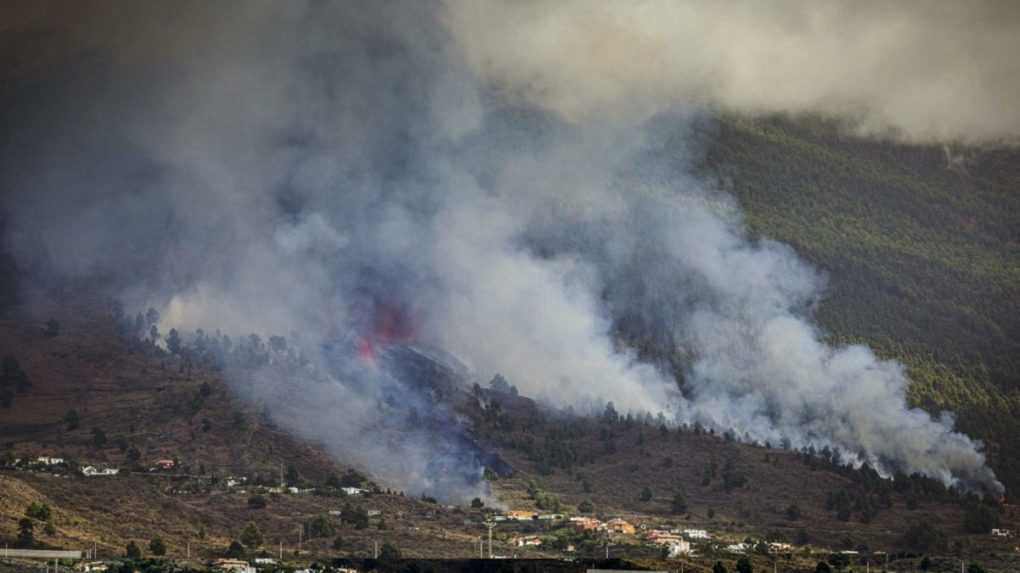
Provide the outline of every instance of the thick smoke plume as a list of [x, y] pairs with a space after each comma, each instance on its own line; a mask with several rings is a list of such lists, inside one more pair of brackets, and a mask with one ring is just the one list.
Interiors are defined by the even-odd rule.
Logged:
[[535, 0], [520, 2], [462, 0], [453, 2], [447, 20], [473, 68], [512, 93], [578, 121], [602, 114], [646, 117], [675, 102], [698, 102], [744, 113], [816, 113], [844, 118], [858, 131], [911, 141], [958, 140], [967, 142], [1016, 141], [1020, 128], [1020, 108], [1013, 101], [1020, 90], [1020, 33], [1020, 5], [1009, 0], [964, 2], [813, 2], [804, 0], [715, 2], [698, 0], [658, 0], [592, 3], [585, 0]]
[[[179, 4], [172, 10], [121, 2], [96, 3], [87, 14], [66, 18], [45, 9], [22, 18], [24, 48], [46, 56], [19, 65], [2, 93], [11, 129], [2, 157], [10, 218], [8, 244], [24, 265], [67, 277], [103, 277], [128, 308], [159, 307], [164, 328], [283, 335], [308, 358], [301, 373], [271, 365], [230, 376], [237, 392], [272, 404], [278, 422], [369, 468], [395, 486], [452, 496], [475, 495], [483, 460], [435, 390], [408, 385], [391, 367], [396, 351], [439, 355], [455, 378], [486, 380], [498, 371], [527, 394], [559, 406], [665, 412], [678, 422], [700, 422], [765, 442], [837, 447], [848, 459], [999, 490], [978, 446], [952, 429], [952, 421], [906, 407], [903, 367], [879, 360], [865, 347], [831, 348], [809, 320], [825, 281], [783, 244], [748, 239], [733, 201], [688, 175], [698, 151], [692, 132], [712, 129], [705, 102], [752, 111], [853, 111], [869, 126], [894, 127], [913, 137], [995, 138], [1017, 130], [1014, 116], [990, 122], [974, 110], [1002, 94], [944, 80], [978, 101], [943, 122], [928, 113], [898, 114], [902, 100], [935, 72], [878, 101], [860, 88], [833, 100], [840, 86], [830, 84], [800, 98], [767, 97], [747, 104], [722, 98], [741, 87], [712, 81], [695, 90], [678, 78], [700, 70], [711, 79], [755, 49], [723, 53], [683, 48], [665, 40], [719, 27], [734, 19], [748, 34], [733, 40], [790, 48], [770, 35], [818, 22], [790, 43], [822, 36], [832, 14], [792, 6], [785, 22], [775, 14], [644, 3], [637, 9], [582, 10], [569, 3], [248, 3], [241, 8], [209, 3]], [[682, 386], [661, 365], [642, 362], [620, 339], [653, 337], [685, 358]], [[863, 14], [849, 21], [863, 33], [871, 29]], [[884, 54], [878, 41], [867, 48], [875, 58]]]

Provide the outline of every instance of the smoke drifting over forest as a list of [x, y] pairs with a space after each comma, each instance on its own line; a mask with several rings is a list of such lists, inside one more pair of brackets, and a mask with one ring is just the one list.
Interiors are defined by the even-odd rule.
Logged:
[[911, 141], [959, 140], [975, 143], [1003, 140], [1015, 142], [1020, 129], [1020, 109], [1011, 102], [1020, 88], [1020, 64], [1013, 56], [1020, 48], [1020, 5], [1007, 1], [913, 3], [861, 2], [754, 1], [714, 2], [660, 0], [600, 3], [594, 6], [584, 0], [508, 2], [497, 0], [455, 2], [447, 20], [473, 68], [512, 93], [577, 120], [608, 113], [616, 117], [646, 117], [675, 102], [695, 102], [744, 113], [821, 113], [845, 118], [860, 132]]
[[[643, 3], [637, 8], [588, 10], [569, 2], [469, 2], [250, 2], [237, 7], [199, 2], [173, 5], [101, 2], [76, 15], [45, 4], [11, 17], [25, 56], [10, 65], [11, 83], [2, 93], [9, 135], [2, 151], [9, 245], [23, 267], [71, 278], [102, 277], [127, 308], [161, 308], [163, 328], [285, 335], [320, 367], [303, 377], [267, 369], [231, 376], [234, 389], [257, 400], [277, 399], [277, 421], [411, 490], [473, 496], [482, 461], [462, 455], [462, 435], [437, 442], [404, 427], [409, 413], [442, 406], [401, 386], [402, 405], [391, 405], [392, 377], [371, 365], [332, 367], [341, 341], [379, 337], [380, 313], [398, 313], [401, 339], [452, 353], [482, 382], [500, 372], [526, 394], [559, 406], [597, 410], [610, 400], [621, 410], [662, 412], [679, 422], [698, 422], [763, 441], [831, 447], [879, 466], [1000, 490], [976, 443], [953, 430], [952, 420], [906, 407], [903, 366], [878, 359], [865, 346], [830, 348], [810, 319], [825, 280], [782, 244], [747, 237], [734, 201], [689, 174], [700, 134], [711, 133], [713, 106], [748, 112], [818, 112], [837, 115], [869, 132], [892, 131], [909, 139], [952, 138], [978, 142], [1016, 136], [1020, 117], [985, 117], [1010, 88], [1009, 36], [989, 34], [967, 54], [982, 58], [972, 81], [937, 76], [919, 62], [934, 35], [960, 17], [952, 7], [929, 18], [870, 7], [848, 23], [866, 42], [827, 33], [842, 14], [791, 2], [788, 13], [765, 13], [748, 5]], [[663, 341], [686, 360], [683, 387], [661, 365], [643, 362], [619, 340], [644, 336]], [[830, 64], [839, 50], [863, 75], [880, 65], [889, 79], [847, 91]], [[789, 51], [816, 59], [793, 86], [780, 80], [794, 73], [778, 65]], [[463, 481], [436, 483], [435, 459], [463, 466]], [[970, 41], [957, 29], [941, 56]], [[875, 23], [891, 16], [902, 25], [880, 35]], [[778, 54], [741, 59], [763, 45], [777, 45]], [[375, 433], [399, 430], [406, 436], [386, 442]], [[973, 17], [995, 19], [990, 5]], [[933, 98], [917, 104], [918, 90]]]

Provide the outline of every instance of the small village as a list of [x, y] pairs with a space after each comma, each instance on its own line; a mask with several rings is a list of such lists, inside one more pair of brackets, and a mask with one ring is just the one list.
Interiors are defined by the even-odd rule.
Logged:
[[[484, 508], [477, 512], [477, 518], [464, 519], [464, 526], [478, 528], [476, 557], [484, 559], [507, 559], [543, 557], [570, 561], [593, 556], [581, 553], [581, 541], [600, 547], [601, 559], [639, 549], [657, 555], [662, 559], [679, 560], [728, 554], [734, 556], [753, 555], [777, 558], [808, 550], [788, 543], [739, 536], [729, 532], [713, 532], [704, 528], [678, 526], [675, 522], [646, 516], [606, 516], [580, 515], [524, 509], [499, 510]], [[370, 484], [323, 487], [299, 487], [285, 484], [257, 486], [248, 475], [232, 475], [219, 479], [175, 473], [180, 464], [174, 459], [159, 458], [138, 466], [131, 474], [167, 478], [166, 495], [188, 495], [216, 489], [244, 496], [329, 496], [358, 500], [369, 505], [359, 506], [357, 519], [400, 520], [402, 515], [387, 515], [371, 506], [372, 497], [386, 494]], [[115, 479], [122, 474], [121, 468], [99, 463], [79, 462], [51, 455], [6, 459], [2, 469], [17, 471], [44, 472], [54, 477], [88, 479]], [[245, 558], [234, 555], [209, 559], [203, 564], [210, 569], [234, 573], [279, 571], [284, 563], [294, 564], [295, 560], [281, 543], [277, 552], [264, 552]], [[88, 573], [109, 571], [123, 559], [121, 555], [100, 557], [93, 548], [80, 552], [63, 552], [80, 555], [80, 559], [64, 560], [65, 566]], [[351, 506], [333, 507], [329, 497], [323, 497], [323, 515], [339, 524], [357, 517], [344, 514]], [[859, 551], [817, 548], [818, 552], [841, 555], [849, 562], [862, 559]], [[997, 527], [990, 532], [994, 538], [1013, 538], [1013, 531]], [[436, 505], [436, 512], [463, 511], [456, 506]], [[331, 572], [350, 573], [358, 569], [349, 567], [330, 567]], [[293, 569], [299, 573], [323, 570], [316, 560], [312, 562], [320, 568]], [[885, 554], [873, 553], [867, 556], [878, 564]], [[372, 555], [359, 557], [380, 558], [380, 551], [377, 545]]]
[[[654, 550], [665, 559], [695, 558], [706, 554], [788, 556], [797, 551], [807, 551], [790, 543], [735, 536], [730, 532], [714, 533], [704, 528], [682, 527], [645, 517], [573, 515], [524, 509], [499, 511], [484, 507], [478, 520], [464, 519], [464, 526], [475, 526], [487, 532], [477, 537], [478, 558], [511, 559], [534, 555], [553, 556], [568, 560], [579, 558], [579, 539], [587, 539], [601, 545], [606, 558], [626, 548], [644, 548]], [[288, 485], [281, 475], [281, 483], [274, 485], [257, 484], [247, 475], [229, 475], [222, 478], [176, 473], [181, 464], [172, 458], [158, 458], [144, 464], [137, 464], [131, 474], [168, 478], [164, 492], [173, 496], [186, 496], [216, 489], [234, 492], [246, 496], [323, 496], [323, 488]], [[71, 460], [51, 455], [0, 460], [0, 469], [48, 473], [54, 477], [70, 478], [77, 474], [84, 478], [114, 478], [121, 474], [121, 469], [107, 464]], [[231, 557], [210, 560], [207, 565], [216, 570], [244, 573], [276, 570], [284, 559], [282, 543], [276, 558], [264, 555], [247, 560]], [[334, 483], [328, 490], [329, 496], [365, 500], [384, 493], [372, 484], [351, 485]], [[82, 553], [86, 559], [75, 564], [75, 568], [88, 572], [103, 572], [115, 561], [97, 561], [93, 550]], [[322, 513], [339, 524], [352, 517], [345, 515], [344, 509], [326, 507]], [[825, 553], [843, 555], [849, 560], [860, 557], [860, 552], [849, 550], [838, 551], [823, 549]], [[366, 518], [386, 519], [380, 510], [369, 507], [362, 512]], [[1014, 537], [1011, 529], [991, 529], [990, 536], [1005, 538]], [[457, 511], [457, 506], [438, 506], [436, 511]], [[355, 570], [347, 568], [333, 569], [342, 573]]]

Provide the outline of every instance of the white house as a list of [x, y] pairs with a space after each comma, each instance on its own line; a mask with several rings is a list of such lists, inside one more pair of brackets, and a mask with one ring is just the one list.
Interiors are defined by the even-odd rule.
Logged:
[[726, 551], [731, 553], [742, 554], [746, 553], [750, 548], [748, 544], [742, 542], [740, 543], [727, 545], [725, 548]]
[[1012, 534], [1011, 530], [995, 528], [991, 530], [991, 535], [999, 537], [1010, 537]]
[[50, 466], [64, 464], [65, 462], [64, 458], [53, 457], [41, 456], [36, 459], [36, 462], [41, 464]]
[[233, 559], [219, 559], [214, 563], [214, 567], [219, 570], [230, 573], [257, 573], [256, 568], [245, 561]]
[[701, 529], [684, 529], [683, 534], [689, 539], [694, 539], [707, 540], [711, 538], [707, 530]]
[[364, 494], [367, 490], [361, 488], [353, 487], [342, 487], [340, 490], [349, 496], [359, 496]]
[[115, 468], [105, 468], [89, 465], [81, 468], [81, 474], [87, 477], [106, 476], [113, 476], [119, 474], [119, 469]]
[[683, 540], [680, 535], [669, 531], [658, 529], [648, 529], [645, 533], [646, 538], [653, 543], [661, 545], [669, 545]]
[[671, 558], [675, 558], [690, 555], [691, 551], [691, 545], [689, 541], [683, 540], [681, 540], [670, 542], [668, 546], [668, 556]]
[[511, 539], [511, 543], [519, 547], [532, 546], [539, 546], [542, 544], [542, 540], [538, 536], [531, 535], [527, 536], [521, 536]]

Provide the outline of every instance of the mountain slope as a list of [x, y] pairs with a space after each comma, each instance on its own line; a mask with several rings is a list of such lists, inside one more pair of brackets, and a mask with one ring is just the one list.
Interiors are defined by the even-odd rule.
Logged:
[[828, 292], [817, 311], [818, 320], [836, 342], [864, 342], [884, 356], [904, 362], [912, 382], [908, 397], [915, 404], [934, 412], [947, 409], [958, 413], [958, 428], [987, 442], [990, 460], [1009, 490], [1020, 488], [1020, 265], [1020, 152], [1008, 149], [960, 149], [896, 144], [852, 137], [831, 123], [808, 119], [722, 117], [704, 136], [706, 152], [699, 169], [738, 198], [752, 234], [787, 243], [829, 276]]

